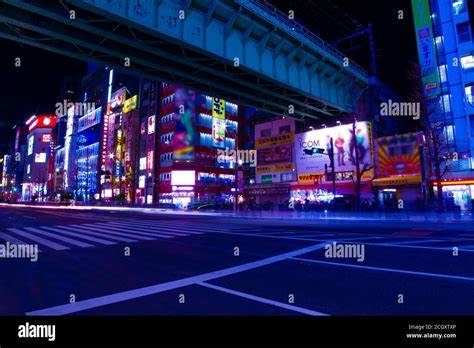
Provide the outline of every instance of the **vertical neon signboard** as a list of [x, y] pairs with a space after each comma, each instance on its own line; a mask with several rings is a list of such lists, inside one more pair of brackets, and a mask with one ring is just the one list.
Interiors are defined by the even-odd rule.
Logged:
[[437, 97], [440, 92], [440, 84], [437, 64], [436, 51], [433, 34], [430, 9], [428, 0], [412, 0], [412, 6], [414, 18], [415, 30], [417, 38], [418, 53], [424, 90], [425, 95], [429, 98]]

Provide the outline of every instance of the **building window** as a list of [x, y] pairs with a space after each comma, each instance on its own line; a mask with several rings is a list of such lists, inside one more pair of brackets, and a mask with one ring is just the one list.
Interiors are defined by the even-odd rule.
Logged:
[[267, 137], [271, 136], [272, 132], [271, 129], [263, 129], [265, 130], [261, 130], [260, 137], [263, 138], [263, 137]]
[[454, 126], [452, 125], [450, 125], [445, 127], [444, 126], [445, 130], [446, 142], [449, 143], [453, 143], [454, 141]]
[[140, 157], [140, 161], [139, 168], [141, 170], [146, 170], [146, 163], [147, 159], [146, 157], [142, 157], [141, 159]]
[[466, 12], [466, 0], [454, 0], [452, 1], [453, 13], [456, 15]]
[[469, 116], [470, 124], [471, 132], [471, 136], [474, 136], [474, 114]]
[[466, 85], [465, 90], [467, 102], [473, 106], [474, 106], [474, 83], [470, 83]]
[[459, 43], [463, 43], [470, 42], [471, 40], [471, 32], [469, 22], [463, 22], [465, 23], [458, 24], [457, 27], [458, 37]]
[[293, 174], [291, 173], [282, 173], [281, 176], [281, 182], [286, 182], [293, 181]]
[[283, 126], [279, 127], [279, 133], [280, 135], [284, 134], [288, 134], [291, 133], [291, 125], [285, 125], [287, 126]]
[[439, 66], [439, 71], [441, 82], [443, 83], [447, 81], [447, 67], [446, 65], [443, 65]]
[[464, 70], [468, 70], [474, 68], [474, 56], [473, 54], [469, 54], [471, 55], [468, 55], [461, 57], [461, 63], [462, 67]]
[[451, 96], [447, 94], [445, 95], [440, 96], [439, 101], [439, 106], [440, 110], [444, 113], [448, 113], [451, 112], [450, 97]]

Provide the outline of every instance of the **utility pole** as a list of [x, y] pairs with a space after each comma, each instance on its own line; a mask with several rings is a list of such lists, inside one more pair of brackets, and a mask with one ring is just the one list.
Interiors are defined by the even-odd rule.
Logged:
[[336, 187], [335, 168], [334, 149], [334, 144], [332, 136], [330, 139], [330, 162], [332, 171], [332, 175], [333, 193], [333, 199], [335, 199], [336, 193]]
[[376, 53], [376, 49], [374, 37], [373, 32], [372, 25], [369, 23], [367, 28], [365, 28], [362, 30], [358, 32], [346, 37], [335, 41], [331, 43], [336, 49], [338, 45], [343, 42], [354, 39], [360, 36], [368, 34], [370, 43], [371, 63], [371, 74], [372, 76], [376, 76], [378, 67], [377, 68]]

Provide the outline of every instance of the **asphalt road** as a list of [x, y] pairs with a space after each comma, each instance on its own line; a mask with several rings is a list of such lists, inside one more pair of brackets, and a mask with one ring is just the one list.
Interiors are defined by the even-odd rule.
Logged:
[[[156, 215], [136, 212], [52, 210], [1, 206], [0, 211], [0, 245], [22, 244], [37, 245], [40, 251], [36, 262], [23, 258], [0, 257], [0, 315], [331, 315], [472, 315], [474, 311], [474, 230], [467, 223], [445, 224], [350, 221], [317, 221], [210, 216]], [[345, 254], [328, 255], [328, 246], [346, 250]], [[348, 253], [347, 246], [359, 251], [357, 255]]]

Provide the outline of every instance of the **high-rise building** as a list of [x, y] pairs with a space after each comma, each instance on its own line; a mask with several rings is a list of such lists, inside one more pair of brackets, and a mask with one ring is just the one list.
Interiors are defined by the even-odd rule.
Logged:
[[435, 151], [431, 142], [430, 150], [432, 162], [434, 157], [446, 158], [442, 165], [441, 172], [447, 167], [446, 173], [442, 177], [443, 192], [450, 197], [454, 197], [455, 203], [464, 210], [471, 208], [471, 200], [474, 196], [474, 185], [470, 185], [474, 179], [474, 49], [472, 25], [474, 25], [473, 17], [468, 8], [468, 0], [412, 0], [419, 61], [424, 94], [427, 101], [428, 126], [434, 136], [430, 137], [440, 146], [441, 151]]
[[51, 162], [51, 156], [52, 150], [55, 146], [52, 135], [52, 130], [56, 123], [56, 115], [40, 115], [36, 116], [32, 116], [26, 123], [28, 134], [26, 138], [27, 144], [27, 151], [24, 164], [25, 171], [22, 186], [22, 201], [41, 200], [47, 200], [52, 185], [53, 177], [53, 171], [54, 167]]
[[225, 158], [225, 153], [240, 148], [239, 136], [241, 132], [239, 129], [245, 108], [221, 99], [201, 94], [188, 89], [163, 83], [147, 81], [142, 89], [141, 120], [140, 131], [139, 170], [136, 203], [148, 203], [172, 204], [185, 209], [189, 204], [200, 203], [210, 203], [230, 207], [243, 192], [243, 168], [237, 167], [236, 160]]

